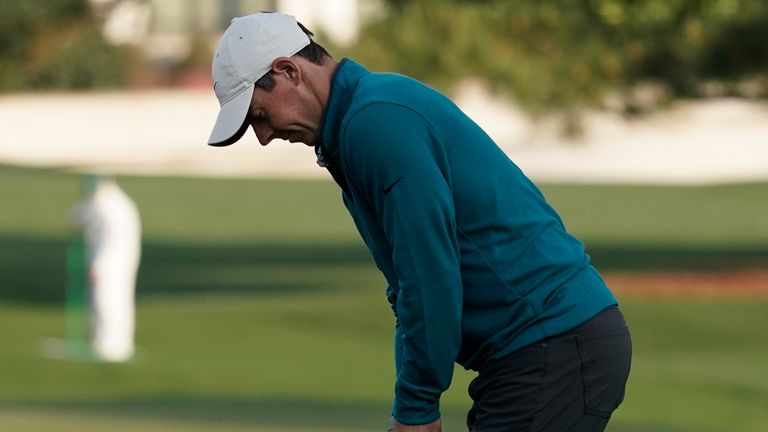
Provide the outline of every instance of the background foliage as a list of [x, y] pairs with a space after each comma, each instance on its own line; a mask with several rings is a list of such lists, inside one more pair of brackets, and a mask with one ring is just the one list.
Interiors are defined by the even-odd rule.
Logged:
[[0, 1], [0, 91], [18, 91], [28, 89], [81, 89], [119, 86], [127, 80], [129, 61], [124, 52], [107, 44], [102, 38], [97, 24], [91, 15], [87, 0], [25, 0], [25, 1]]
[[663, 93], [655, 99], [727, 95], [762, 97], [768, 96], [768, 3], [762, 0], [555, 0], [546, 1], [428, 0], [389, 0], [391, 14], [367, 28], [354, 55], [373, 68], [406, 71], [420, 79], [445, 88], [466, 77], [480, 77], [498, 89], [506, 91], [531, 108], [566, 107], [581, 104], [605, 104], [605, 94], [620, 94], [628, 109], [638, 108], [641, 103], [635, 91], [639, 84], [652, 83]]
[[[382, 18], [365, 26], [359, 45], [349, 49], [332, 49], [336, 54], [352, 56], [376, 70], [402, 71], [446, 91], [465, 78], [479, 78], [533, 110], [567, 109], [585, 104], [616, 107], [631, 112], [651, 108], [672, 98], [717, 96], [768, 97], [768, 3], [763, 0], [519, 0], [385, 0], [389, 6]], [[0, 91], [32, 89], [78, 89], [120, 86], [153, 74], [152, 65], [132, 53], [106, 44], [86, 0], [30, 0], [21, 2], [0, 2]], [[199, 43], [189, 58], [176, 65], [184, 71], [195, 69], [207, 75], [211, 48]], [[205, 35], [192, 35], [198, 41], [207, 40]], [[175, 82], [159, 80], [159, 85]]]

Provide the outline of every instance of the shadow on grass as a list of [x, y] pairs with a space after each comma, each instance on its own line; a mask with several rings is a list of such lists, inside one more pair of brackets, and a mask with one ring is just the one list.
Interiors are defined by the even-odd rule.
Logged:
[[138, 295], [166, 294], [223, 293], [229, 292], [259, 295], [294, 295], [302, 293], [345, 289], [348, 284], [339, 283], [340, 279], [365, 271], [376, 270], [365, 246], [341, 244], [276, 245], [272, 244], [234, 245], [221, 244], [193, 245], [150, 244], [143, 245], [142, 263], [138, 279]]
[[352, 403], [283, 399], [249, 399], [209, 398], [193, 399], [148, 397], [137, 400], [117, 400], [99, 401], [93, 400], [50, 403], [45, 402], [0, 404], [1, 407], [36, 410], [53, 413], [64, 412], [77, 415], [140, 418], [177, 421], [199, 424], [222, 425], [271, 426], [276, 429], [285, 428], [304, 428], [384, 431], [387, 424], [389, 407], [381, 404], [360, 402]]
[[607, 244], [590, 244], [586, 250], [592, 259], [592, 263], [600, 270], [621, 271], [687, 271], [712, 272], [743, 269], [768, 268], [768, 245], [761, 247], [716, 247], [708, 248], [702, 247], [630, 246]]
[[[37, 402], [29, 403], [0, 403], [0, 411], [5, 409], [35, 412], [39, 415], [67, 414], [86, 417], [97, 416], [107, 416], [114, 419], [124, 418], [153, 420], [199, 424], [210, 424], [213, 429], [217, 426], [232, 425], [279, 430], [292, 428], [350, 431], [385, 431], [388, 425], [389, 405], [371, 402], [336, 402], [294, 399], [252, 399], [206, 398], [194, 399], [149, 397], [140, 399], [97, 401], [71, 401], [56, 403]], [[443, 408], [442, 417], [444, 430], [457, 431], [465, 430], [465, 410], [453, 408]], [[612, 424], [605, 430], [612, 432], [685, 432], [685, 429], [675, 429], [663, 426], [619, 424]]]
[[[143, 246], [141, 268], [139, 272], [137, 290], [139, 298], [160, 294], [195, 294], [230, 293], [285, 296], [312, 292], [348, 289], [361, 277], [378, 277], [377, 270], [363, 245], [337, 244], [211, 244], [195, 245], [147, 242]], [[61, 303], [64, 299], [67, 243], [66, 239], [1, 236], [0, 241], [0, 300], [34, 303]], [[671, 270], [714, 271], [747, 268], [768, 267], [768, 248], [676, 248], [647, 246], [637, 247], [593, 243], [588, 250], [596, 267], [602, 271], [648, 271]]]
[[[161, 294], [182, 294], [243, 293], [257, 295], [295, 295], [310, 292], [345, 289], [348, 284], [339, 283], [339, 279], [365, 271], [377, 271], [364, 246], [340, 245], [308, 245], [298, 246], [276, 245], [201, 245], [159, 244], [148, 242], [142, 246], [142, 261], [137, 280], [137, 297], [143, 297]], [[28, 303], [62, 303], [64, 299], [67, 274], [66, 267], [67, 241], [62, 239], [49, 239], [0, 236], [0, 299]]]

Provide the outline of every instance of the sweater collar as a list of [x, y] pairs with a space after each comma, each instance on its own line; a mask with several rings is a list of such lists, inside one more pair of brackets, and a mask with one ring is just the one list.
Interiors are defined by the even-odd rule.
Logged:
[[365, 68], [352, 60], [344, 58], [339, 64], [332, 78], [329, 98], [321, 125], [320, 141], [316, 143], [315, 150], [318, 160], [318, 165], [325, 167], [335, 160], [339, 150], [340, 133], [343, 121], [352, 100], [357, 84], [362, 77], [370, 72]]

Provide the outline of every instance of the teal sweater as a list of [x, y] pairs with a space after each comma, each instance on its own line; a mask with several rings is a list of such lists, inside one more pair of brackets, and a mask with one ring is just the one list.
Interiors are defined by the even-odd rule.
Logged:
[[449, 387], [455, 361], [468, 369], [481, 370], [488, 361], [505, 356], [522, 347], [573, 328], [617, 302], [591, 264], [582, 244], [567, 232], [556, 212], [547, 204], [542, 194], [473, 121], [460, 111], [449, 99], [419, 82], [400, 75], [372, 73], [350, 60], [342, 61], [334, 76], [317, 149], [320, 164], [326, 166], [343, 190], [343, 201], [388, 284], [386, 295], [396, 316], [395, 347], [396, 380], [393, 417], [405, 424], [426, 424], [439, 418], [439, 397]]

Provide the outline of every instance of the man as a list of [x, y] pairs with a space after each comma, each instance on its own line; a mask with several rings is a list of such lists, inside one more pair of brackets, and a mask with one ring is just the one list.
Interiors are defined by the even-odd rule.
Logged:
[[141, 235], [140, 216], [133, 200], [122, 190], [114, 179], [96, 175], [87, 175], [86, 180], [87, 197], [75, 208], [74, 220], [84, 228], [89, 274], [91, 345], [92, 354], [98, 359], [109, 362], [122, 362], [130, 360], [134, 356], [135, 310], [135, 286], [141, 251]]
[[214, 89], [222, 107], [208, 144], [218, 146], [233, 144], [251, 127], [263, 146], [276, 138], [315, 146], [319, 164], [327, 168], [343, 191], [343, 201], [388, 283], [387, 297], [396, 316], [396, 384], [392, 414], [394, 431], [441, 431], [439, 399], [451, 382], [454, 362], [480, 373], [468, 390], [474, 402], [467, 419], [469, 431], [603, 431], [613, 410], [621, 403], [630, 366], [631, 348], [628, 330], [613, 296], [587, 257], [582, 244], [569, 234], [539, 191], [476, 124], [463, 114], [450, 100], [419, 82], [400, 75], [372, 73], [351, 60], [334, 61], [323, 48], [309, 38], [312, 34], [288, 15], [262, 13], [235, 19], [222, 37], [213, 60]]

